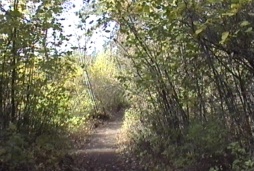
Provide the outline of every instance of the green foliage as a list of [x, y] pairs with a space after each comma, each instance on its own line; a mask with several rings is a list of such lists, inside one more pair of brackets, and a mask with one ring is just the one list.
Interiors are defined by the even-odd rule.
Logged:
[[[100, 115], [106, 116], [122, 107], [127, 107], [126, 92], [131, 108], [127, 111], [123, 128], [125, 135], [124, 139], [128, 150], [139, 156], [146, 169], [148, 161], [152, 169], [159, 170], [164, 168], [175, 170], [182, 167], [198, 170], [245, 170], [253, 167], [252, 154], [254, 114], [253, 81], [254, 68], [253, 51], [253, 1], [247, 0], [225, 2], [216, 0], [202, 1], [166, 0], [134, 1], [102, 0], [97, 1], [98, 11], [104, 14], [98, 21], [97, 26], [113, 20], [118, 26], [114, 42], [118, 44], [122, 51], [114, 55], [106, 53], [90, 59], [91, 63], [79, 57], [70, 56], [71, 52], [61, 52], [58, 47], [68, 39], [64, 34], [58, 17], [63, 10], [63, 0], [49, 1], [38, 1], [37, 5], [32, 1], [9, 1], [10, 8], [4, 9], [1, 4], [0, 21], [1, 25], [0, 36], [1, 43], [0, 48], [0, 137], [4, 137], [0, 144], [0, 164], [6, 170], [53, 170], [57, 168], [56, 164], [68, 144], [66, 138], [72, 136], [79, 140], [83, 139], [83, 132], [88, 132], [90, 118]], [[123, 57], [119, 68], [115, 56]], [[125, 70], [121, 75], [118, 69], [124, 66]]]
[[33, 162], [33, 156], [31, 152], [26, 150], [29, 147], [28, 142], [25, 141], [25, 137], [19, 133], [17, 133], [17, 129], [15, 125], [11, 124], [6, 134], [8, 134], [8, 139], [0, 144], [1, 153], [0, 154], [0, 159], [1, 163], [5, 164], [12, 164], [9, 166], [1, 166], [6, 169], [9, 167], [10, 170], [14, 170], [23, 165], [29, 163], [29, 164]]
[[247, 170], [249, 169], [253, 169], [254, 167], [254, 162], [250, 154], [242, 147], [240, 145], [238, 142], [232, 142], [228, 147], [228, 149], [232, 151], [232, 153], [235, 157], [235, 159], [233, 163], [232, 170], [239, 171]]
[[1, 142], [0, 147], [1, 151], [0, 156], [1, 169], [6, 170], [44, 170], [51, 169], [55, 170], [59, 167], [56, 165], [61, 157], [67, 152], [63, 150], [68, 148], [67, 140], [60, 134], [46, 134], [38, 136], [35, 141], [31, 141], [31, 137], [28, 137], [26, 133], [21, 133], [16, 132], [18, 131], [15, 125], [11, 124], [4, 136], [6, 140]]
[[[62, 27], [58, 16], [62, 13], [64, 1], [60, 0], [52, 1], [11, 1], [7, 2], [10, 7], [2, 8], [2, 2], [0, 2], [1, 11], [0, 16], [1, 25], [0, 34], [1, 43], [0, 48], [0, 89], [1, 93], [0, 98], [0, 170], [55, 170], [59, 169], [57, 164], [68, 148], [70, 148], [71, 143], [68, 137], [70, 133], [70, 129], [76, 129], [87, 117], [82, 103], [86, 97], [84, 92], [85, 88], [81, 82], [83, 76], [82, 69], [76, 61], [66, 53], [61, 51], [58, 47], [68, 38], [62, 34]], [[79, 123], [73, 121], [76, 117], [81, 117]], [[76, 98], [77, 93], [79, 98]]]
[[198, 122], [200, 121], [195, 121], [190, 124], [190, 126], [189, 130], [187, 134], [187, 139], [190, 143], [190, 145], [189, 150], [193, 152], [193, 154], [199, 156], [207, 154], [205, 153], [210, 154], [219, 152], [221, 152], [226, 148], [227, 144], [227, 131], [221, 121], [220, 121], [212, 119], [207, 122], [201, 123]]
[[142, 125], [140, 121], [141, 115], [140, 111], [136, 110], [138, 109], [130, 108], [125, 113], [124, 124], [123, 122], [121, 137], [122, 143], [124, 142], [125, 146], [127, 144], [136, 144], [138, 143], [134, 143], [140, 136], [140, 131], [142, 131]]
[[[216, 1], [135, 1], [117, 1], [99, 0], [99, 8], [112, 20], [119, 24], [118, 36], [115, 41], [122, 49], [122, 53], [128, 64], [129, 74], [121, 79], [130, 93], [130, 97], [141, 96], [143, 101], [129, 99], [133, 107], [126, 118], [126, 123], [137, 123], [138, 126], [130, 127], [125, 126], [126, 132], [130, 132], [130, 140], [135, 143], [129, 144], [130, 151], [142, 154], [141, 160], [150, 156], [149, 164], [154, 161], [156, 167], [166, 165], [173, 169], [180, 167], [190, 167], [190, 170], [208, 170], [212, 168], [219, 170], [232, 170], [233, 161], [231, 155], [225, 156], [227, 145], [233, 142], [243, 143], [243, 147], [247, 152], [252, 150], [253, 128], [253, 80], [254, 66], [253, 59], [249, 57], [253, 55], [253, 17], [252, 13], [253, 1], [232, 1], [228, 2]], [[234, 166], [236, 170], [241, 168]], [[137, 117], [128, 115], [139, 115]]]
[[[18, 120], [18, 118], [14, 123], [10, 122], [8, 127], [0, 132], [2, 132], [1, 136], [4, 138], [0, 146], [2, 150], [0, 160], [3, 164], [5, 169], [15, 170], [20, 169], [31, 170], [38, 170], [57, 169], [56, 163], [64, 154], [69, 147], [67, 137], [68, 127], [75, 125], [69, 121], [73, 117], [71, 114], [71, 100], [73, 97], [67, 83], [71, 81], [78, 76], [75, 73], [75, 68], [69, 69], [72, 64], [67, 57], [64, 59], [50, 61], [61, 67], [58, 73], [54, 68], [54, 74], [50, 73], [51, 80], [47, 83], [46, 78], [46, 74], [41, 71], [34, 68], [34, 72], [39, 72], [33, 79], [33, 84], [29, 84], [31, 90], [28, 95], [33, 97], [33, 101], [29, 101], [29, 109], [25, 101], [18, 100], [21, 106], [18, 110], [24, 110], [24, 112], [33, 112], [31, 113], [24, 113], [26, 118]], [[23, 96], [23, 89], [20, 89], [18, 95]], [[20, 74], [22, 74], [23, 70], [20, 70]]]

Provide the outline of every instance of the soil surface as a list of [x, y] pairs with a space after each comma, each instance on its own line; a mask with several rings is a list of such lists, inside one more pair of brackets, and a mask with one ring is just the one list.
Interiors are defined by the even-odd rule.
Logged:
[[80, 171], [141, 171], [141, 169], [137, 169], [136, 163], [131, 161], [124, 158], [119, 151], [118, 141], [119, 133], [120, 133], [123, 120], [124, 111], [122, 110], [113, 115], [108, 121], [96, 128], [94, 132], [89, 139], [84, 148], [79, 150], [75, 151], [74, 158], [76, 169]]

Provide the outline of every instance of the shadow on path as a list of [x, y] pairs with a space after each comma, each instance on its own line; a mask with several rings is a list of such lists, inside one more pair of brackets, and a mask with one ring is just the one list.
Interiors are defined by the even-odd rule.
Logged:
[[134, 169], [131, 163], [127, 163], [118, 151], [118, 141], [117, 139], [120, 132], [123, 120], [124, 110], [119, 111], [119, 112], [112, 116], [112, 118], [103, 125], [99, 126], [91, 136], [85, 148], [76, 151], [74, 155], [77, 162], [75, 165], [78, 166], [78, 170], [87, 171], [135, 171], [138, 169]]

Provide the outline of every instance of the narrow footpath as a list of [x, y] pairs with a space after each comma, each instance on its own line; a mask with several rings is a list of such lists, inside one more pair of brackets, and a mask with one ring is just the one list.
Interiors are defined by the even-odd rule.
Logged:
[[121, 155], [119, 151], [118, 138], [120, 133], [123, 120], [124, 111], [119, 111], [108, 121], [96, 128], [94, 132], [89, 139], [89, 140], [84, 148], [75, 152], [75, 165], [78, 167], [77, 170], [82, 171], [141, 171], [135, 167], [136, 163], [134, 162], [126, 161]]

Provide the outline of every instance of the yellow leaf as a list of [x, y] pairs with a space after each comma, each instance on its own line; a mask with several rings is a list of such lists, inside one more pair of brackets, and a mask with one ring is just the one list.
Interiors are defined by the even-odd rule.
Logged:
[[239, 25], [242, 27], [246, 26], [250, 24], [249, 22], [245, 20], [246, 21], [244, 21]]
[[252, 27], [250, 27], [244, 32], [248, 33], [252, 31], [253, 30]]
[[223, 32], [221, 38], [220, 44], [223, 44], [225, 42], [229, 35], [229, 32]]
[[202, 26], [194, 32], [196, 33], [194, 34], [198, 35], [203, 32], [206, 28], [206, 26], [204, 25]]

